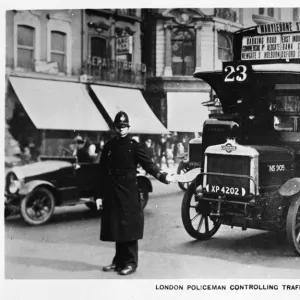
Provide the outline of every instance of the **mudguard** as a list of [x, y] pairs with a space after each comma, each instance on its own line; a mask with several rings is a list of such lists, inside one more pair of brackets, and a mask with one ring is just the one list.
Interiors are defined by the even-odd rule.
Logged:
[[292, 196], [296, 194], [300, 191], [300, 178], [291, 178], [293, 179], [289, 179], [286, 183], [284, 183], [278, 191], [280, 195], [285, 196]]
[[42, 185], [44, 186], [48, 186], [52, 188], [55, 188], [53, 184], [47, 181], [39, 180], [34, 180], [24, 184], [21, 188], [19, 192], [19, 194], [24, 195], [24, 196], [28, 194], [34, 189], [38, 186]]
[[153, 192], [153, 188], [150, 180], [146, 176], [138, 174], [137, 177], [138, 184], [141, 185], [139, 184], [143, 185], [143, 184], [147, 187], [148, 191], [149, 192]]

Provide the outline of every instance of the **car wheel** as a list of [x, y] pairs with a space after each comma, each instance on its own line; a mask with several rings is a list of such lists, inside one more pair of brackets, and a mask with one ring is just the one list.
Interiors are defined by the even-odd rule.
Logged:
[[198, 240], [206, 240], [210, 238], [217, 232], [221, 225], [217, 219], [214, 219], [210, 217], [211, 209], [209, 202], [203, 201], [196, 201], [195, 195], [197, 194], [197, 190], [200, 185], [195, 179], [189, 186], [185, 194], [182, 202], [181, 213], [183, 224], [185, 229], [190, 236]]
[[149, 193], [147, 187], [146, 188], [143, 184], [140, 188], [139, 186], [138, 194], [139, 192], [139, 198], [141, 205], [142, 209], [144, 210], [147, 205], [149, 197]]
[[[187, 167], [187, 163], [182, 161], [181, 161], [178, 166], [177, 170], [177, 174], [184, 174], [188, 171], [190, 170]], [[178, 185], [181, 190], [186, 191], [188, 187], [189, 183], [186, 183], [178, 182]]]
[[55, 205], [55, 199], [53, 193], [49, 189], [42, 187], [36, 187], [32, 192], [22, 199], [21, 204], [21, 215], [25, 221], [27, 223], [31, 225], [41, 225], [47, 222], [51, 217], [54, 211]]
[[97, 206], [95, 202], [89, 202], [85, 203], [85, 204], [90, 210], [95, 211], [97, 210]]
[[300, 196], [298, 195], [294, 196], [292, 201], [291, 202], [288, 210], [286, 228], [286, 234], [288, 243], [293, 251], [299, 255], [300, 255]]

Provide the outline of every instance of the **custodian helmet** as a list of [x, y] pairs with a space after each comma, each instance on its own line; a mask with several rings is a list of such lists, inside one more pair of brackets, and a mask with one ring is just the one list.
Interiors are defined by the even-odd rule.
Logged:
[[121, 111], [117, 113], [114, 120], [114, 126], [129, 127], [129, 120], [128, 115], [123, 111]]

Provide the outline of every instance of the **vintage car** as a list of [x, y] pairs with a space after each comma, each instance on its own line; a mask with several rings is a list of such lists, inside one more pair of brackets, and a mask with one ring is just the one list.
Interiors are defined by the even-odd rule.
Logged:
[[[99, 185], [98, 164], [92, 163], [77, 163], [76, 158], [70, 157], [40, 157], [40, 161], [26, 165], [14, 167], [7, 172], [5, 182], [5, 218], [12, 213], [20, 213], [25, 222], [31, 225], [40, 225], [49, 221], [57, 206], [71, 206], [83, 203], [92, 210], [96, 209], [94, 194], [95, 187]], [[152, 184], [148, 178], [138, 173], [137, 177], [139, 189], [139, 196], [143, 210], [148, 203], [149, 192], [152, 192]]]

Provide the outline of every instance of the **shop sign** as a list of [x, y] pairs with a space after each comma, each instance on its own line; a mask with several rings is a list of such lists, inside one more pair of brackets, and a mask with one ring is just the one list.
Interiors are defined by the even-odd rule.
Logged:
[[241, 56], [241, 60], [268, 60], [283, 59], [287, 60], [292, 59], [300, 59], [300, 31], [299, 33], [295, 33], [271, 35], [264, 35], [247, 37], [243, 37], [242, 43]]
[[123, 36], [125, 37], [120, 37], [116, 38], [116, 55], [131, 54], [132, 52], [132, 36]]

